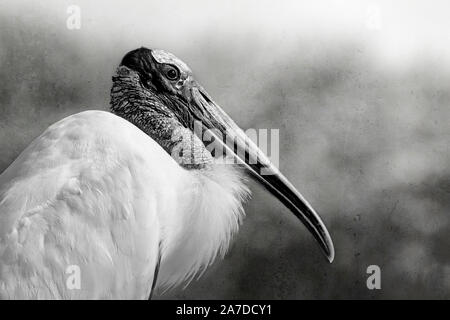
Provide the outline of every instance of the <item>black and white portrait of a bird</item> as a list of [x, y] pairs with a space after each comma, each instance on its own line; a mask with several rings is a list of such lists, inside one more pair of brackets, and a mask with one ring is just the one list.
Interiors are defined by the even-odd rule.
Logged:
[[[244, 216], [243, 204], [251, 193], [246, 185], [246, 176], [252, 177], [283, 203], [306, 227], [316, 239], [328, 260], [333, 262], [334, 250], [331, 238], [319, 215], [258, 147], [213, 100], [195, 79], [189, 66], [167, 51], [142, 48], [126, 53], [113, 77], [110, 111], [87, 111], [69, 116], [51, 126], [29, 145], [0, 176], [0, 297], [8, 299], [147, 299], [156, 290], [163, 290], [187, 283], [200, 274], [218, 257], [223, 257]], [[69, 265], [79, 266], [81, 274], [81, 290], [69, 290], [66, 286], [66, 270]], [[223, 141], [225, 136], [233, 142], [232, 146]], [[210, 143], [217, 147], [213, 153], [208, 147]], [[196, 123], [200, 123], [201, 131], [195, 130]], [[231, 165], [222, 157], [232, 158]]]

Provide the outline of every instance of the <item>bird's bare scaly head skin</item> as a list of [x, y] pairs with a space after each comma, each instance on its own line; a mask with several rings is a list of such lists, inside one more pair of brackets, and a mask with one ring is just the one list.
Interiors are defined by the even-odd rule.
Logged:
[[[249, 173], [297, 216], [317, 240], [328, 260], [332, 262], [334, 258], [334, 247], [330, 236], [320, 217], [297, 190], [270, 161], [266, 155], [255, 145], [235, 123], [211, 98], [202, 86], [195, 80], [189, 67], [174, 55], [164, 51], [139, 48], [126, 54], [117, 70], [111, 94], [111, 110], [135, 124], [154, 139], [181, 164], [187, 168], [200, 168], [213, 161], [210, 153], [205, 151], [210, 139], [204, 140], [205, 133], [224, 149], [227, 155], [235, 158], [238, 164], [244, 167]], [[191, 148], [188, 155], [188, 159], [194, 159], [193, 166], [189, 166], [185, 155], [178, 159], [178, 152], [174, 157], [173, 148], [188, 139], [187, 143]], [[201, 130], [195, 130], [196, 122], [201, 123]], [[227, 144], [231, 141], [232, 145]]]
[[186, 96], [186, 90], [188, 87], [188, 82], [192, 80], [192, 72], [188, 66], [182, 61], [172, 54], [161, 50], [152, 50], [151, 55], [156, 63], [154, 65], [158, 72], [154, 73], [160, 83], [167, 91], [177, 95]]
[[[139, 80], [133, 84], [134, 88], [142, 89], [146, 93], [150, 93], [152, 102], [156, 101], [156, 105], [148, 108], [156, 112], [159, 111], [164, 114], [170, 113], [170, 116], [180, 122], [183, 126], [192, 130], [196, 121], [199, 121], [209, 129], [218, 128], [216, 129], [225, 130], [224, 122], [231, 120], [227, 115], [225, 120], [219, 114], [220, 109], [212, 100], [207, 93], [195, 79], [191, 70], [184, 62], [172, 54], [162, 50], [139, 48], [128, 53], [122, 60], [121, 64], [118, 69], [118, 74], [131, 72], [133, 74], [137, 74]], [[112, 102], [113, 111], [116, 104]]]

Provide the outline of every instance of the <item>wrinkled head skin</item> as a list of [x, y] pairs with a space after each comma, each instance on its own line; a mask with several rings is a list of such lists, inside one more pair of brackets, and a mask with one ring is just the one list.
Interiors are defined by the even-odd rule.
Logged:
[[121, 65], [137, 72], [142, 86], [157, 95], [171, 110], [176, 118], [187, 128], [193, 129], [195, 119], [210, 129], [216, 128], [224, 131], [223, 122], [226, 120], [221, 118], [215, 105], [207, 93], [194, 78], [191, 69], [182, 61], [172, 54], [161, 50], [152, 50], [145, 48], [139, 48], [128, 53], [122, 60]]
[[[160, 50], [148, 49], [143, 47], [126, 53], [113, 80], [111, 107], [113, 112], [131, 121], [158, 142], [170, 154], [172, 144], [167, 141], [173, 141], [168, 136], [185, 129], [198, 136], [200, 143], [211, 143], [210, 138], [205, 142], [203, 138], [206, 131], [213, 137], [215, 143], [220, 144], [228, 156], [232, 156], [240, 166], [244, 167], [250, 175], [283, 203], [306, 227], [316, 239], [329, 262], [334, 260], [334, 247], [330, 236], [320, 217], [298, 191], [270, 161], [266, 155], [254, 144], [236, 124], [212, 99], [205, 90], [195, 79], [189, 67], [173, 54]], [[197, 122], [201, 124], [201, 130], [194, 129]]]

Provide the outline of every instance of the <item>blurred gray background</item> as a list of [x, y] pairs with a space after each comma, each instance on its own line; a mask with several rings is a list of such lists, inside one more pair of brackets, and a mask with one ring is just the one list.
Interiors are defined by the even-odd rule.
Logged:
[[[450, 19], [450, 3], [446, 1], [195, 1], [34, 1], [0, 0], [0, 171], [4, 170], [30, 142], [52, 123], [68, 115], [87, 109], [108, 109], [111, 76], [126, 51], [142, 46], [170, 51], [186, 61], [213, 98], [244, 128], [280, 128], [280, 168], [323, 217], [335, 242], [336, 260], [331, 266], [323, 258], [317, 245], [302, 225], [276, 200], [255, 184], [251, 185], [254, 197], [246, 206], [247, 217], [226, 258], [209, 269], [204, 276], [184, 290], [174, 290], [157, 298], [239, 299], [450, 298], [450, 167]], [[73, 3], [81, 8], [81, 29], [72, 31], [66, 27], [67, 9]], [[380, 266], [382, 290], [368, 290], [366, 268], [373, 264]]]

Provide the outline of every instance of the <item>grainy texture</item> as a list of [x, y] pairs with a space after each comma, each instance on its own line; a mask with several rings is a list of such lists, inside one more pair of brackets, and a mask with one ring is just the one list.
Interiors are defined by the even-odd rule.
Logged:
[[[108, 110], [111, 78], [124, 53], [141, 45], [166, 49], [186, 61], [213, 98], [244, 128], [280, 128], [280, 168], [323, 217], [335, 242], [337, 260], [331, 265], [326, 263], [312, 238], [285, 208], [256, 185], [252, 185], [253, 199], [246, 207], [247, 217], [229, 254], [184, 291], [175, 291], [162, 297], [169, 298], [446, 298], [450, 298], [450, 212], [450, 131], [448, 37], [447, 3], [438, 1], [423, 9], [425, 1], [394, 6], [380, 0], [385, 19], [380, 32], [364, 29], [367, 2], [357, 1], [342, 10], [323, 0], [312, 9], [306, 5], [289, 3], [279, 8], [269, 2], [221, 5], [201, 1], [187, 4], [176, 2], [139, 4], [131, 1], [121, 4], [79, 2], [82, 12], [82, 29], [66, 30], [66, 8], [72, 2], [56, 1], [40, 4], [33, 2], [1, 1], [0, 10], [0, 170], [4, 170], [24, 148], [49, 125], [69, 114], [88, 109]], [[382, 290], [372, 292], [366, 288], [366, 267], [372, 264], [380, 265], [382, 273]]]

